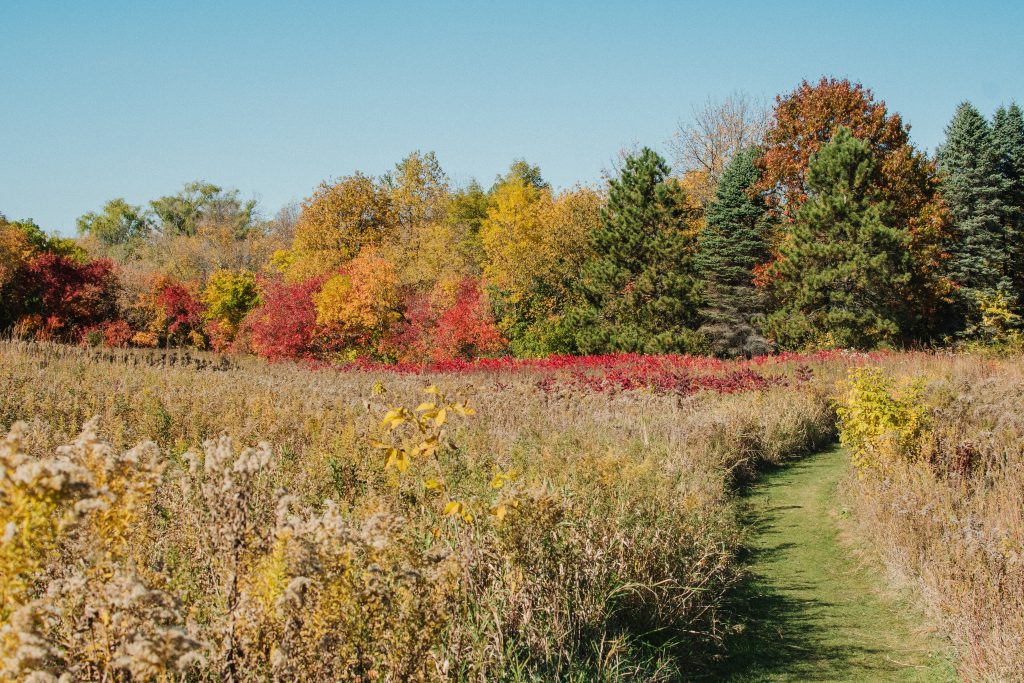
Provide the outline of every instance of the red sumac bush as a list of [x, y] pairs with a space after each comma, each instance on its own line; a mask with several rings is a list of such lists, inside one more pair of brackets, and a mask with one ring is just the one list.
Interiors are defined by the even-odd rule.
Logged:
[[42, 317], [43, 323], [38, 333], [45, 338], [75, 340], [85, 328], [96, 326], [115, 319], [118, 282], [113, 263], [105, 258], [82, 264], [66, 256], [45, 252], [35, 257], [29, 264], [27, 270], [27, 298], [33, 311]]
[[261, 304], [249, 314], [244, 324], [246, 335], [254, 352], [271, 360], [312, 357], [316, 349], [317, 310], [312, 297], [321, 287], [324, 278], [318, 277], [297, 283], [290, 283], [280, 279], [266, 279], [261, 281]]

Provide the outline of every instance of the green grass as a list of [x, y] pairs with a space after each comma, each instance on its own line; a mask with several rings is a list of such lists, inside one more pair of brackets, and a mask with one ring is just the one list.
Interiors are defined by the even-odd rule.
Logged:
[[883, 570], [842, 539], [845, 524], [836, 494], [849, 462], [842, 451], [834, 450], [816, 455], [768, 473], [748, 491], [747, 502], [753, 536], [751, 540], [751, 575], [739, 593], [736, 607], [748, 627], [731, 641], [727, 659], [710, 680], [749, 681], [956, 681], [956, 676], [940, 640], [925, 631], [922, 618], [906, 597], [892, 594]]

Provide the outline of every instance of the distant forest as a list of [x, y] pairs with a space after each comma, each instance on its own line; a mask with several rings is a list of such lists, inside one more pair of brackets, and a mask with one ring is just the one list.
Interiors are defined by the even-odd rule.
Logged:
[[196, 348], [253, 353], [271, 359], [423, 363], [497, 356], [537, 357], [557, 354], [676, 353], [738, 357], [788, 350], [930, 347], [943, 345], [1021, 349], [1024, 300], [1024, 114], [1014, 103], [987, 116], [965, 101], [952, 114], [944, 142], [933, 157], [914, 146], [905, 121], [858, 82], [824, 78], [803, 83], [765, 108], [742, 94], [708, 104], [675, 132], [671, 163], [650, 148], [623, 151], [602, 186], [553, 190], [538, 167], [519, 159], [489, 186], [453, 186], [433, 153], [413, 152], [382, 177], [355, 174], [326, 180], [303, 201], [269, 218], [236, 191], [201, 181], [139, 207], [117, 198], [78, 218], [76, 239], [49, 236], [31, 221], [0, 217], [0, 328], [10, 335], [93, 345]]

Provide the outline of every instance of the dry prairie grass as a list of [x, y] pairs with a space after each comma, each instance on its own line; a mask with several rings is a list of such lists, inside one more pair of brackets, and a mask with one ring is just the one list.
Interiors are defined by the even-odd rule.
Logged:
[[[939, 623], [958, 648], [960, 674], [967, 680], [1001, 681], [1020, 680], [1024, 666], [1024, 367], [1019, 358], [1002, 360], [974, 357], [952, 357], [941, 363], [893, 362], [884, 367], [889, 377], [914, 379], [918, 384], [909, 408], [920, 416], [920, 425], [897, 438], [898, 425], [891, 425], [861, 445], [873, 464], [862, 468], [852, 487], [858, 519], [895, 574], [919, 588]], [[887, 405], [878, 412], [903, 415], [902, 424], [907, 422], [906, 414]], [[844, 437], [853, 430], [849, 424], [843, 424]], [[890, 397], [898, 389], [889, 386]]]
[[743, 539], [733, 486], [760, 468], [818, 448], [834, 440], [836, 383], [850, 365], [877, 364], [886, 375], [922, 378], [929, 415], [913, 453], [852, 482], [860, 518], [894, 568], [918, 583], [964, 654], [962, 668], [968, 678], [1006, 678], [1021, 665], [1021, 367], [1019, 361], [913, 354], [786, 362], [769, 370], [787, 380], [732, 394], [601, 391], [536, 375], [534, 371], [399, 375], [376, 371], [317, 371], [253, 361], [153, 362], [90, 355], [52, 346], [3, 343], [0, 352], [0, 428], [24, 421], [4, 445], [4, 577], [0, 638], [7, 680], [69, 680], [674, 680], [701, 671], [736, 625], [723, 605], [743, 571], [738, 555]]
[[[367, 372], [313, 372], [293, 366], [129, 363], [69, 353], [64, 349], [6, 343], [0, 351], [0, 424], [25, 421], [12, 448], [22, 460], [81, 470], [82, 489], [53, 502], [53, 510], [82, 509], [75, 519], [48, 530], [40, 547], [39, 571], [21, 572], [25, 586], [5, 610], [5, 646], [25, 655], [8, 659], [7, 677], [68, 675], [74, 680], [244, 680], [581, 679], [672, 679], [704, 662], [730, 627], [719, 610], [740, 571], [735, 555], [741, 537], [729, 484], [764, 460], [779, 461], [832, 440], [834, 419], [826, 392], [813, 382], [728, 395], [705, 393], [682, 397], [644, 392], [542, 391], [529, 374], [409, 377]], [[417, 453], [403, 474], [373, 446], [389, 409], [422, 403], [429, 382], [476, 414], [448, 414], [433, 450]], [[119, 532], [108, 538], [97, 531], [98, 509]], [[124, 467], [123, 478], [138, 485], [110, 485]]]

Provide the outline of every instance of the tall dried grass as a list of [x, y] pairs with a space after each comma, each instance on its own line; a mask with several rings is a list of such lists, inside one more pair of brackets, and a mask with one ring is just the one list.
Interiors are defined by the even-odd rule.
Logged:
[[[51, 347], [4, 343], [0, 349], [0, 426], [24, 421], [8, 449], [21, 461], [81, 470], [81, 492], [56, 499], [51, 508], [76, 517], [49, 530], [45, 545], [14, 535], [37, 549], [39, 570], [18, 570], [24, 584], [3, 615], [8, 679], [65, 675], [74, 680], [388, 680], [673, 679], [706, 663], [731, 625], [721, 611], [722, 601], [742, 570], [735, 559], [741, 537], [731, 485], [766, 460], [776, 461], [816, 448], [834, 437], [825, 364], [819, 381], [808, 379], [745, 393], [677, 396], [640, 391], [596, 392], [574, 386], [555, 392], [528, 373], [414, 377], [368, 372], [315, 372], [292, 366], [134, 363], [74, 354]], [[447, 414], [434, 448], [416, 451], [406, 472], [385, 465], [381, 419], [394, 408], [434, 400], [422, 390], [429, 382], [476, 414]]]
[[[891, 380], [875, 387], [891, 397], [898, 392], [894, 380], [905, 378], [917, 383], [914, 401], [897, 411], [884, 397], [872, 404], [855, 391], [845, 393], [846, 408], [859, 407], [889, 426], [856, 443], [867, 456], [857, 478], [851, 481], [855, 509], [864, 529], [896, 575], [919, 588], [936, 618], [958, 647], [960, 672], [966, 680], [1003, 681], [1020, 680], [1024, 671], [1024, 366], [1019, 358], [1003, 360], [963, 356], [946, 358], [941, 362], [891, 362], [882, 366]], [[857, 431], [854, 417], [844, 412], [843, 436], [848, 438]], [[900, 429], [915, 420], [914, 429]]]

